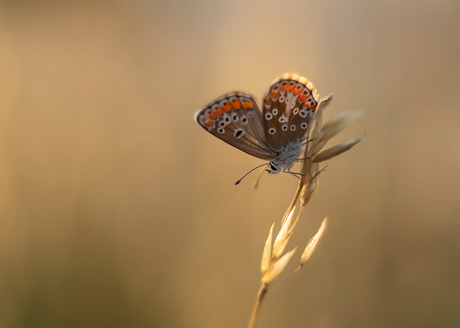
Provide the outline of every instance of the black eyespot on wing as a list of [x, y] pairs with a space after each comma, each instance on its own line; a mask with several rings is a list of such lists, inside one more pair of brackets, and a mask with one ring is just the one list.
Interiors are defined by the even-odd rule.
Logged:
[[234, 136], [239, 139], [244, 133], [244, 130], [242, 129], [238, 129], [237, 131], [236, 129]]

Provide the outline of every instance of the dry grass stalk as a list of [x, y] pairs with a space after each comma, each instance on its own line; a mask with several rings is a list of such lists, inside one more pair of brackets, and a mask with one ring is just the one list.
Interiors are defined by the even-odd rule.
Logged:
[[[329, 140], [359, 116], [359, 113], [342, 113], [335, 118], [323, 125], [322, 124], [322, 110], [332, 101], [332, 96], [321, 101], [318, 107], [315, 123], [309, 135], [309, 141], [306, 145], [300, 172], [302, 176], [293, 199], [281, 221], [281, 228], [272, 246], [273, 233], [274, 223], [271, 228], [263, 251], [261, 263], [261, 270], [262, 274], [261, 285], [249, 324], [247, 328], [254, 328], [255, 326], [260, 307], [269, 286], [281, 273], [285, 268], [291, 259], [297, 247], [292, 249], [282, 256], [283, 252], [306, 205], [317, 188], [317, 179], [320, 172], [318, 163], [325, 161], [342, 153], [352, 148], [365, 139], [365, 137], [352, 141], [345, 142], [320, 152]], [[316, 246], [326, 227], [327, 218], [325, 218], [318, 231], [305, 248], [301, 256], [299, 266], [295, 271], [299, 270], [308, 260], [311, 256]], [[300, 205], [295, 220], [293, 219], [297, 204], [300, 199]]]

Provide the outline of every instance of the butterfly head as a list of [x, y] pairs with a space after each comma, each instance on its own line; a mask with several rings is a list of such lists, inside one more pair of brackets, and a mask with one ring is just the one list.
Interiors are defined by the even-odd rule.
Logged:
[[269, 163], [270, 169], [266, 169], [266, 171], [273, 174], [277, 174], [281, 172], [282, 170], [282, 166], [274, 161], [272, 161]]

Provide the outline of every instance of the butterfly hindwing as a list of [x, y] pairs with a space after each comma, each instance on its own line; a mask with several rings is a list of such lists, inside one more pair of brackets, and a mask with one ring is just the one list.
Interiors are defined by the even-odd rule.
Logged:
[[251, 155], [262, 159], [273, 160], [273, 152], [266, 142], [262, 124], [261, 112], [252, 96], [241, 93], [230, 93], [213, 102], [198, 112], [196, 116], [196, 120], [202, 127], [215, 136], [227, 143]]
[[306, 137], [308, 132], [318, 104], [318, 96], [315, 88], [307, 79], [299, 76], [286, 74], [281, 78], [274, 82], [271, 87], [263, 102], [263, 122], [266, 139], [268, 143], [273, 149], [280, 150], [288, 143], [297, 143]]

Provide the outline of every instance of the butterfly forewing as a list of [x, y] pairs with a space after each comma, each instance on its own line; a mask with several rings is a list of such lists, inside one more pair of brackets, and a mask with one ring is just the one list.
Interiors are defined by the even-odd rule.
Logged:
[[197, 113], [196, 119], [202, 127], [215, 136], [229, 144], [253, 156], [263, 159], [270, 160], [274, 159], [273, 151], [266, 142], [262, 124], [261, 112], [252, 96], [241, 93], [232, 93], [226, 95], [215, 101]]
[[316, 90], [310, 82], [305, 78], [294, 75], [285, 75], [273, 84], [263, 102], [263, 122], [266, 139], [269, 145], [274, 149], [281, 150], [286, 144], [293, 143], [297, 143], [306, 137], [318, 103], [318, 96]]

